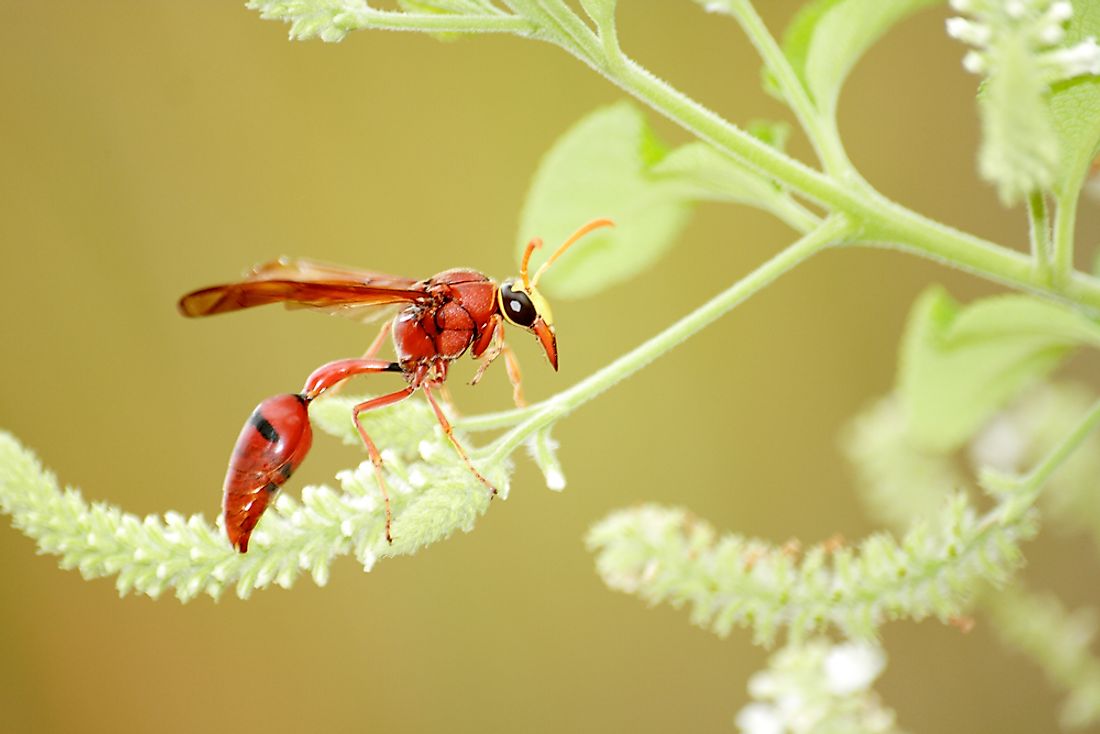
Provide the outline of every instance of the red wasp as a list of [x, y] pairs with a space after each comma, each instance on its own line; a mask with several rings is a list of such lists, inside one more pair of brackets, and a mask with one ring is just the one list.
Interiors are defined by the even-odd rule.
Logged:
[[[543, 244], [536, 238], [528, 244], [521, 263], [520, 278], [497, 283], [484, 274], [470, 269], [451, 269], [422, 281], [299, 260], [282, 259], [255, 267], [242, 281], [202, 289], [186, 295], [179, 301], [180, 312], [189, 317], [207, 316], [278, 302], [362, 319], [364, 310], [390, 304], [401, 309], [387, 321], [362, 358], [337, 360], [321, 366], [308, 377], [300, 393], [274, 396], [261, 402], [243, 427], [231, 456], [224, 485], [223, 510], [228, 540], [242, 553], [246, 553], [250, 535], [274, 495], [303, 461], [313, 442], [307, 407], [316, 397], [355, 375], [386, 372], [402, 374], [407, 384], [403, 389], [357, 404], [352, 411], [353, 420], [372, 462], [385, 503], [387, 540], [392, 541], [390, 527], [392, 518], [379, 450], [360, 422], [360, 414], [396, 403], [422, 389], [448, 439], [473, 474], [495, 495], [497, 491], [475, 467], [458, 441], [433, 392], [446, 381], [449, 364], [469, 351], [482, 361], [470, 384], [476, 384], [493, 361], [503, 354], [517, 405], [523, 403], [518, 362], [504, 340], [503, 327], [506, 322], [535, 334], [555, 371], [558, 366], [556, 338], [549, 304], [536, 288], [540, 276], [569, 247], [592, 230], [614, 225], [604, 218], [586, 224], [565, 241], [530, 279], [527, 272], [531, 254]], [[397, 360], [391, 361], [375, 357], [391, 332]]]

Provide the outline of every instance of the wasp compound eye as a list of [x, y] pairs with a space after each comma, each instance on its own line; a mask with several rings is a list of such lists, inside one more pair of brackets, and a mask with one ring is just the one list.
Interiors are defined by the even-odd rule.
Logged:
[[511, 282], [505, 282], [500, 286], [502, 312], [505, 318], [510, 322], [522, 327], [531, 327], [539, 315], [536, 308], [527, 294], [521, 291], [513, 290]]

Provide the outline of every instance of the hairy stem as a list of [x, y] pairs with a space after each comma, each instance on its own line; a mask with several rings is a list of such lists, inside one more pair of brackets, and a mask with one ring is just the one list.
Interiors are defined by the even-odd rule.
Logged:
[[1100, 401], [1098, 401], [1061, 442], [1050, 450], [1046, 456], [1036, 464], [1023, 479], [1023, 485], [1033, 491], [1037, 491], [1055, 470], [1061, 466], [1084, 440], [1100, 423]]
[[1049, 282], [1051, 265], [1051, 242], [1050, 223], [1045, 194], [1041, 191], [1036, 191], [1028, 199], [1029, 235], [1032, 257], [1039, 276]]
[[511, 33], [523, 36], [534, 35], [538, 27], [523, 16], [505, 14], [483, 15], [419, 14], [364, 8], [343, 12], [336, 18], [336, 25], [345, 30], [375, 29], [440, 33]]
[[733, 0], [728, 8], [764, 61], [767, 68], [774, 77], [784, 97], [807, 136], [826, 171], [835, 176], [851, 174], [855, 171], [849, 161], [834, 127], [824, 121], [786, 57], [749, 0]]
[[600, 37], [561, 0], [505, 0], [512, 13], [478, 15], [410, 14], [364, 8], [341, 13], [335, 21], [342, 28], [380, 28], [434, 32], [508, 32], [555, 43], [593, 68], [628, 93], [729, 156], [772, 179], [790, 191], [833, 212], [845, 214], [854, 229], [853, 240], [900, 249], [1003, 284], [1100, 312], [1100, 279], [1073, 270], [1073, 234], [1077, 204], [1075, 193], [1059, 196], [1054, 232], [1052, 275], [1048, 276], [1032, 257], [931, 220], [886, 198], [863, 182], [853, 187], [851, 179], [859, 176], [847, 164], [832, 124], [813, 109], [767, 30], [747, 0], [731, 3], [740, 21], [789, 96], [793, 107], [819, 152], [828, 172], [817, 171], [759, 140], [656, 77], [626, 55], [607, 36], [614, 28], [605, 22]]
[[622, 65], [613, 69], [614, 80], [624, 89], [653, 108], [733, 157], [833, 211], [845, 213], [861, 231], [860, 239], [870, 242], [881, 241], [886, 245], [941, 262], [1016, 288], [1084, 305], [1100, 311], [1100, 280], [1072, 272], [1063, 283], [1053, 286], [1040, 277], [1028, 256], [931, 220], [890, 200], [876, 191], [851, 187], [810, 168], [751, 136], [659, 79], [627, 58]]
[[1074, 240], [1077, 208], [1079, 199], [1079, 187], [1068, 187], [1057, 199], [1057, 206], [1054, 224], [1053, 259], [1053, 279], [1055, 287], [1063, 287], [1067, 284], [1067, 280], [1074, 274]]

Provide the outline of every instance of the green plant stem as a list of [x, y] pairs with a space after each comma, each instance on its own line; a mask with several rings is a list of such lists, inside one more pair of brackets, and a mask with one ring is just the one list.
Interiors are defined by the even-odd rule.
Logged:
[[1045, 194], [1041, 191], [1036, 191], [1029, 197], [1028, 204], [1029, 226], [1029, 235], [1031, 250], [1031, 255], [1039, 276], [1049, 282], [1051, 263], [1051, 244], [1050, 223]]
[[[340, 17], [354, 18], [357, 26], [431, 32], [509, 32], [553, 42], [589, 65], [625, 91], [727, 155], [776, 181], [785, 188], [833, 212], [846, 214], [862, 244], [891, 247], [944, 263], [1017, 289], [1100, 311], [1100, 280], [1072, 269], [1073, 229], [1077, 199], [1065, 196], [1058, 200], [1058, 215], [1055, 222], [1053, 277], [1045, 275], [1031, 257], [929, 219], [894, 202], [864, 184], [854, 187], [849, 181], [817, 171], [762, 142], [669, 85], [619, 51], [618, 44], [602, 40], [561, 0], [507, 0], [515, 15], [446, 16], [363, 10]], [[751, 38], [773, 64], [778, 64], [773, 41], [754, 13], [742, 16]], [[836, 136], [810, 122], [807, 134], [824, 146], [822, 154], [839, 167], [841, 149], [827, 153], [828, 144], [822, 142]], [[798, 103], [800, 120], [810, 116], [804, 101]], [[793, 84], [782, 70], [778, 76], [783, 84]]]
[[487, 449], [486, 461], [492, 464], [505, 459], [532, 434], [635, 373], [658, 357], [701, 330], [817, 252], [848, 237], [853, 231], [847, 217], [839, 215], [828, 219], [817, 228], [779, 253], [726, 290], [637, 347], [571, 387], [542, 403], [523, 410], [484, 417], [480, 425], [473, 421], [460, 422], [462, 429], [472, 430], [471, 426], [481, 427], [499, 421], [504, 414], [512, 419], [521, 418], [522, 422], [492, 443]]
[[738, 160], [833, 211], [845, 213], [860, 230], [860, 239], [870, 244], [881, 240], [884, 245], [936, 260], [1010, 286], [1061, 300], [1069, 300], [1100, 311], [1100, 280], [1075, 273], [1056, 288], [1040, 277], [1028, 256], [931, 220], [888, 199], [875, 191], [847, 186], [791, 158], [751, 136], [657, 78], [631, 60], [625, 59], [621, 67], [611, 67], [614, 79], [622, 88], [654, 109]]
[[749, 0], [732, 0], [727, 7], [759, 53], [767, 68], [775, 78], [784, 97], [815, 150], [817, 156], [827, 172], [835, 176], [849, 175], [854, 171], [834, 127], [823, 120], [820, 114], [784, 53]]
[[522, 36], [534, 36], [538, 28], [525, 17], [506, 14], [482, 15], [420, 14], [381, 10], [372, 8], [363, 8], [342, 13], [335, 20], [336, 25], [345, 30], [375, 29], [440, 33], [511, 33]]
[[1077, 210], [1079, 198], [1079, 187], [1066, 187], [1066, 191], [1058, 196], [1054, 223], [1053, 244], [1053, 283], [1055, 287], [1063, 287], [1067, 284], [1067, 280], [1074, 274], [1074, 240]]
[[1021, 481], [1021, 486], [1029, 491], [1037, 492], [1055, 470], [1059, 468], [1084, 440], [1100, 423], [1100, 400], [1092, 407], [1065, 438], [1048, 452], [1045, 457], [1036, 464]]

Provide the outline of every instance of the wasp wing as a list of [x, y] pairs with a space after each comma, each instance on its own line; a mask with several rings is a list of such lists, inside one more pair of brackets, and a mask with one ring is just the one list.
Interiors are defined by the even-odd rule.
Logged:
[[248, 275], [248, 280], [269, 279], [279, 279], [310, 282], [348, 282], [381, 287], [400, 289], [410, 289], [417, 283], [416, 279], [347, 267], [300, 258], [282, 258], [255, 266]]
[[225, 313], [273, 303], [283, 303], [289, 307], [311, 308], [363, 320], [377, 306], [416, 302], [429, 298], [424, 290], [416, 287], [417, 280], [301, 260], [282, 259], [255, 267], [244, 280], [197, 290], [184, 296], [179, 302], [179, 309], [185, 316], [196, 317]]

